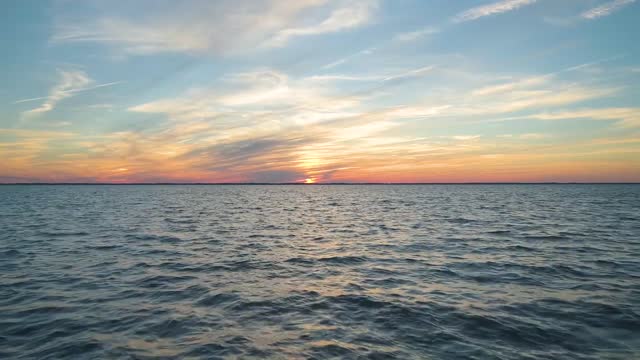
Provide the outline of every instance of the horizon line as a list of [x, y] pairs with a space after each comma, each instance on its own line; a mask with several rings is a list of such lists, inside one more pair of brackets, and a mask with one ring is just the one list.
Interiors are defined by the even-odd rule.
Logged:
[[292, 182], [279, 182], [275, 183], [271, 182], [129, 182], [123, 183], [113, 182], [15, 182], [11, 183], [0, 183], [0, 185], [291, 185], [306, 186], [329, 185], [619, 185], [624, 184], [635, 185], [639, 185], [640, 182], [320, 182], [314, 183]]

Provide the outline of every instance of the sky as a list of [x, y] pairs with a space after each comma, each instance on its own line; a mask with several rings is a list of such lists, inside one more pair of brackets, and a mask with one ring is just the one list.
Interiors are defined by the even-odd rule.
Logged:
[[0, 75], [0, 182], [590, 182], [640, 182], [640, 0], [202, 0], [184, 1], [162, 0], [11, 0], [0, 3]]

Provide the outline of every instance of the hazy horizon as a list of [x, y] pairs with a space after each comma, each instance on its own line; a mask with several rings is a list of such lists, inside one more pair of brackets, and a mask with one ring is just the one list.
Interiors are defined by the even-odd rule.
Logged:
[[4, 183], [0, 183], [0, 186], [5, 185], [294, 185], [299, 186], [322, 185], [638, 185], [640, 182], [311, 182], [307, 183], [303, 182], [8, 182]]

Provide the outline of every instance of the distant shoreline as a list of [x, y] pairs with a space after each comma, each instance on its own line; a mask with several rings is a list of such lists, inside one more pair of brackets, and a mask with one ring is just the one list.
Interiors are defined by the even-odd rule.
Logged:
[[211, 185], [222, 186], [262, 186], [266, 185], [273, 186], [293, 185], [300, 186], [314, 186], [337, 185], [431, 185], [640, 185], [640, 182], [463, 182], [457, 183], [453, 182], [449, 183], [445, 182], [405, 183], [376, 183], [370, 182], [354, 183], [328, 182], [326, 183], [315, 183], [311, 184], [303, 183], [0, 183], [0, 186], [21, 185], [39, 186], [44, 185], [99, 185], [103, 186], [108, 185], [126, 186], [137, 185], [180, 185], [213, 186]]

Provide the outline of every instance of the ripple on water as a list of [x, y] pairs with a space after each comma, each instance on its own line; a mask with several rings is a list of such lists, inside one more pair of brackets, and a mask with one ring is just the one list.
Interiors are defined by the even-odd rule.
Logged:
[[0, 186], [0, 358], [33, 359], [119, 358], [464, 359], [632, 359], [640, 356], [640, 236], [640, 185], [525, 185], [497, 186], [453, 186]]

